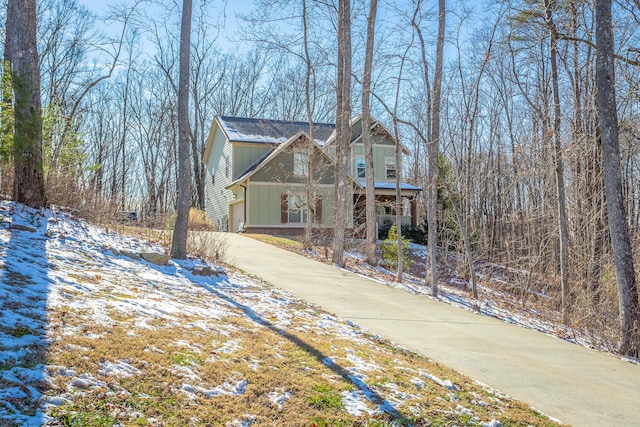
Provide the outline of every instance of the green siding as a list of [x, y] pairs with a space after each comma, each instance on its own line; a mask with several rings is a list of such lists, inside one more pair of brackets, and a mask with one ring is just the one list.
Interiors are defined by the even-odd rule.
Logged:
[[392, 146], [377, 146], [374, 150], [374, 160], [375, 178], [382, 181], [387, 180], [386, 174], [385, 161], [385, 157], [395, 157], [395, 148]]
[[[374, 179], [378, 181], [383, 181], [387, 180], [386, 176], [385, 157], [395, 157], [395, 145], [373, 145], [374, 165]], [[353, 144], [351, 150], [351, 162], [350, 171], [353, 177], [357, 177], [356, 161], [358, 156], [364, 156], [364, 148], [362, 144]], [[363, 178], [355, 178], [358, 180], [363, 180]]]
[[361, 135], [362, 131], [362, 122], [361, 120], [357, 120], [352, 126], [351, 128], [352, 132], [351, 141], [353, 141], [359, 137]]
[[[302, 185], [281, 184], [283, 185], [262, 185], [249, 182], [248, 190], [248, 215], [247, 224], [250, 226], [277, 226], [284, 225], [280, 222], [281, 202], [281, 195], [285, 193], [305, 194], [305, 187]], [[333, 187], [321, 187], [316, 189], [317, 193], [322, 195], [322, 223], [326, 226], [332, 226], [334, 214], [334, 199], [333, 195], [334, 191]], [[348, 200], [353, 199], [350, 196]]]
[[[229, 211], [228, 201], [232, 199], [233, 195], [231, 191], [225, 189], [231, 182], [231, 145], [226, 142], [226, 138], [220, 128], [217, 129], [213, 139], [211, 151], [206, 166], [207, 171], [206, 176], [205, 188], [206, 194], [206, 213], [216, 227], [221, 230], [227, 226]], [[229, 168], [229, 174], [226, 173]]]
[[[257, 182], [280, 182], [304, 184], [307, 178], [303, 177], [296, 177], [294, 174], [293, 150], [282, 152], [274, 158], [267, 164], [254, 173], [250, 180]], [[332, 184], [333, 180], [334, 168], [327, 158], [318, 152], [314, 157], [313, 174], [315, 184]]]
[[233, 175], [234, 179], [239, 178], [241, 173], [245, 171], [266, 153], [272, 150], [272, 147], [261, 144], [254, 144], [253, 146], [233, 144]]

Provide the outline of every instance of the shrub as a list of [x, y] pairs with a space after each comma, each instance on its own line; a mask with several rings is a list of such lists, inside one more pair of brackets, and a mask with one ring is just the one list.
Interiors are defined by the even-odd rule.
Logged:
[[193, 208], [191, 208], [189, 214], [189, 230], [202, 231], [214, 231], [215, 229], [213, 225], [207, 217], [204, 211]]
[[378, 239], [381, 240], [386, 240], [388, 237], [389, 231], [393, 224], [394, 223], [390, 220], [386, 219], [379, 225], [378, 232]]
[[[392, 225], [389, 230], [387, 238], [381, 245], [381, 257], [383, 264], [397, 269], [398, 263], [397, 238], [396, 225]], [[409, 257], [410, 253], [409, 245], [410, 241], [406, 237], [402, 236], [402, 246], [403, 262], [404, 268], [409, 268], [413, 263]]]
[[401, 226], [402, 235], [414, 243], [421, 244], [426, 244], [426, 234], [420, 227], [416, 227], [404, 225]]
[[206, 260], [214, 262], [224, 262], [227, 248], [227, 242], [226, 237], [223, 233], [200, 232], [198, 233], [188, 233], [187, 250], [190, 255]]
[[[410, 241], [414, 243], [421, 244], [426, 244], [426, 228], [415, 227], [408, 225], [402, 225], [401, 227], [402, 235]], [[387, 240], [389, 235], [389, 231], [394, 224], [392, 221], [387, 219], [380, 226], [378, 230], [378, 240]]]

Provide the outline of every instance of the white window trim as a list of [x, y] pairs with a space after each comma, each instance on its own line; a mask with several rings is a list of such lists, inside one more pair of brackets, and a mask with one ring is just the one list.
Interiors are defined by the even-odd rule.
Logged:
[[[388, 179], [395, 179], [397, 175], [398, 166], [397, 165], [395, 156], [385, 156], [384, 160], [385, 172], [385, 178]], [[391, 164], [395, 165], [394, 166], [394, 175], [393, 177], [389, 177], [388, 172], [391, 170], [387, 167]]]
[[[365, 178], [366, 176], [366, 168], [365, 157], [360, 155], [357, 155], [355, 159], [355, 163], [356, 177], [359, 178]], [[362, 175], [359, 174], [359, 164], [362, 164]]]
[[[287, 211], [288, 216], [287, 218], [289, 224], [306, 224], [308, 217], [308, 210], [307, 205], [304, 201], [304, 196], [299, 194], [293, 193], [289, 193], [287, 200], [288, 200], [288, 207]], [[291, 213], [294, 211], [299, 211], [300, 221], [291, 221]], [[292, 202], [296, 198], [300, 199], [301, 206], [292, 208], [291, 206]]]
[[[293, 156], [293, 173], [295, 177], [308, 177], [308, 154], [305, 150], [299, 149], [295, 149]], [[300, 164], [302, 173], [298, 173], [299, 169], [296, 165], [296, 159], [298, 155], [302, 155], [304, 160], [301, 165]]]

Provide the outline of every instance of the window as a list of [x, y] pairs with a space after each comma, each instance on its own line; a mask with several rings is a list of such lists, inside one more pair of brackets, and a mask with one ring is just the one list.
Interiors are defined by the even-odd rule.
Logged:
[[393, 157], [385, 157], [385, 162], [386, 178], [388, 179], [392, 178], [396, 178], [396, 165], [395, 158]]
[[303, 196], [294, 194], [289, 194], [288, 199], [288, 223], [307, 223], [307, 210], [306, 203]]
[[359, 155], [356, 159], [356, 176], [359, 178], [364, 178], [365, 176], [365, 162], [364, 157], [360, 156]]
[[305, 151], [297, 150], [294, 153], [294, 176], [299, 177], [306, 177], [308, 173], [307, 154]]

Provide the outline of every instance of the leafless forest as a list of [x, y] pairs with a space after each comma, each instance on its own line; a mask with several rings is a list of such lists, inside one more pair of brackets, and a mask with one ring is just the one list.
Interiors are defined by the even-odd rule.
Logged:
[[[597, 1], [574, 0], [447, 1], [442, 61], [441, 89], [435, 86], [439, 5], [435, 0], [382, 1], [378, 3], [370, 82], [371, 114], [399, 133], [401, 142], [411, 150], [401, 175], [424, 189], [418, 210], [426, 225], [428, 188], [434, 189], [439, 248], [465, 253], [465, 239], [470, 259], [507, 267], [519, 289], [535, 290], [553, 298], [565, 321], [606, 333], [618, 329], [621, 303], [605, 194], [605, 168], [598, 96]], [[133, 0], [95, 12], [76, 0], [43, 0], [37, 2], [37, 41], [41, 72], [44, 176], [48, 202], [89, 212], [97, 209], [136, 210], [143, 219], [175, 210], [177, 190], [178, 91], [181, 3]], [[338, 64], [339, 1], [256, 0], [242, 13], [232, 31], [228, 24], [232, 18], [221, 1], [194, 1], [191, 29], [189, 137], [191, 149], [192, 207], [204, 208], [204, 174], [201, 161], [212, 118], [221, 115], [322, 122], [336, 122], [336, 76], [346, 69]], [[622, 201], [635, 258], [640, 248], [640, 6], [639, 0], [619, 0], [612, 3], [613, 64], [615, 68], [615, 108], [606, 117], [617, 118]], [[350, 30], [352, 113], [360, 113], [370, 2], [350, 1]], [[11, 85], [7, 85], [8, 37], [2, 26], [4, 54], [1, 163], [1, 192], [10, 195], [14, 177], [7, 127], [11, 125]], [[637, 289], [634, 282], [628, 287], [637, 301], [630, 318], [636, 337], [622, 347], [625, 354], [638, 355]], [[429, 187], [429, 156], [438, 167], [437, 187]], [[3, 25], [6, 21], [7, 2], [3, 0], [0, 12]], [[436, 139], [436, 159], [427, 153]], [[439, 117], [434, 137], [434, 104]]]

